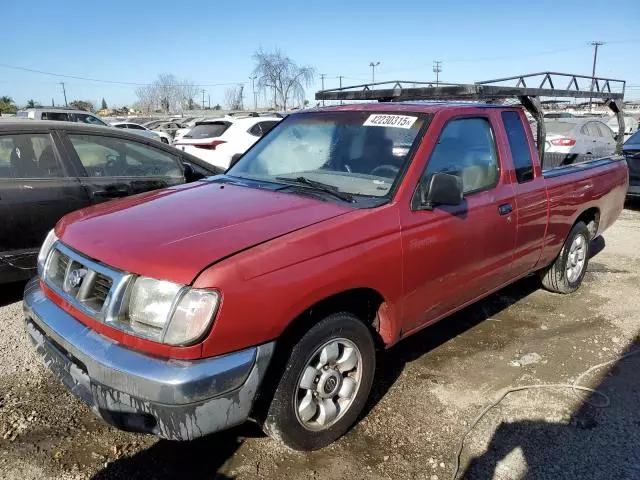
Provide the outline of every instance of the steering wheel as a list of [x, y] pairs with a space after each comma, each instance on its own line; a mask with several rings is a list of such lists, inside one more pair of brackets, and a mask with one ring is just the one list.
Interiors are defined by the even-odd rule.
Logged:
[[[370, 172], [370, 175], [374, 175], [386, 177], [391, 178], [395, 177], [399, 172], [399, 168], [393, 165], [388, 164], [384, 164], [376, 167]], [[386, 172], [391, 174], [389, 175], [381, 174], [381, 172]]]
[[103, 169], [106, 176], [116, 176], [120, 174], [117, 162], [118, 162], [118, 158], [112, 158], [115, 156], [108, 155], [107, 160]]

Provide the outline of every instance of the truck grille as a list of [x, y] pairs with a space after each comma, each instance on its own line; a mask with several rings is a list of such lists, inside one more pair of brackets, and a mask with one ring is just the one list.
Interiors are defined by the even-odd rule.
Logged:
[[116, 289], [125, 288], [130, 276], [87, 258], [81, 255], [58, 242], [52, 250], [46, 262], [43, 274], [43, 280], [47, 285], [77, 308], [98, 320], [103, 322], [117, 314], [117, 305], [113, 305], [111, 300]]

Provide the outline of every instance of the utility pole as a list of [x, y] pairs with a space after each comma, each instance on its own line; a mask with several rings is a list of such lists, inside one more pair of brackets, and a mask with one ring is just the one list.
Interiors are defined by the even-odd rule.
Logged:
[[207, 94], [208, 98], [208, 108], [210, 111], [211, 106], [210, 108], [210, 94]]
[[54, 100], [52, 97], [52, 102], [51, 103], [52, 107], [55, 107]]
[[65, 104], [65, 107], [68, 107], [66, 93], [65, 87], [65, 83], [64, 82], [60, 82], [60, 83], [62, 87]]
[[380, 62], [378, 61], [376, 62], [370, 62], [369, 66], [372, 68], [372, 83], [375, 83], [375, 68], [380, 65]]
[[[597, 55], [598, 51], [598, 47], [603, 45], [604, 43], [600, 41], [594, 41], [589, 44], [595, 47], [594, 52], [592, 72], [592, 77], [596, 77], [595, 76], [596, 68]], [[594, 92], [593, 91], [595, 84], [595, 80], [592, 78], [590, 92]], [[592, 109], [592, 97], [590, 97], [589, 102], [589, 110], [591, 113]]]
[[244, 110], [243, 103], [243, 94], [244, 84], [240, 84], [238, 85], [239, 89], [239, 101], [240, 111], [242, 111]]
[[253, 75], [249, 77], [252, 81], [252, 92], [254, 99], [254, 111], [257, 111], [257, 96], [255, 86], [255, 79], [258, 77], [255, 75]]
[[202, 110], [204, 110], [205, 106], [204, 108], [205, 102], [205, 91], [203, 88], [202, 93]]
[[[321, 81], [321, 90], [325, 91], [324, 90], [324, 80], [326, 76], [326, 74], [322, 73], [321, 75], [320, 73]], [[322, 102], [322, 106], [325, 106], [325, 102], [323, 98]]]
[[[342, 88], [342, 78], [344, 78], [344, 76], [340, 75], [339, 77], [338, 75], [339, 83], [339, 87]], [[344, 104], [343, 103], [342, 99], [341, 101], [340, 99], [340, 105]]]
[[439, 84], [439, 75], [442, 71], [442, 62], [440, 61], [434, 61], [433, 64], [433, 71], [436, 75], [436, 86], [440, 85]]

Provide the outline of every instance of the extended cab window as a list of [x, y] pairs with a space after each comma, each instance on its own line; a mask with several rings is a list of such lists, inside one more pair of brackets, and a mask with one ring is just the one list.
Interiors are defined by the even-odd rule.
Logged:
[[431, 177], [435, 173], [447, 173], [455, 175], [462, 179], [463, 190], [466, 194], [490, 188], [496, 185], [499, 177], [499, 168], [494, 139], [494, 135], [488, 120], [481, 118], [463, 118], [450, 121], [446, 124], [432, 153], [422, 177], [421, 182], [424, 189], [428, 189]]
[[533, 179], [533, 165], [529, 145], [523, 125], [518, 112], [510, 112], [508, 111], [501, 114], [504, 125], [506, 131], [514, 165], [518, 183], [523, 183]]
[[56, 157], [51, 138], [49, 134], [17, 134], [0, 136], [0, 178], [40, 178], [63, 177], [64, 173]]
[[244, 155], [237, 164], [230, 169], [229, 175], [273, 182], [283, 182], [301, 177], [323, 183], [340, 192], [373, 197], [386, 197], [408, 161], [411, 147], [415, 142], [426, 119], [425, 115], [409, 113], [404, 114], [378, 113], [367, 111], [345, 111], [341, 112], [320, 112], [292, 115], [283, 120], [278, 127]]
[[92, 135], [83, 135], [69, 134], [68, 136], [78, 156], [88, 175], [92, 177], [111, 177], [115, 176], [136, 177], [170, 177], [181, 178], [183, 174], [178, 158], [163, 151], [127, 140], [111, 137]]

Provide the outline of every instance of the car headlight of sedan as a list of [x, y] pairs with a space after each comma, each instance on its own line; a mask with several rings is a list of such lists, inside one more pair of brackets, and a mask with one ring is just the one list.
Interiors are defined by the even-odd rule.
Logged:
[[129, 327], [134, 334], [170, 345], [188, 345], [199, 341], [209, 328], [217, 310], [221, 294], [216, 290], [196, 289], [166, 281], [157, 280], [147, 277], [136, 277], [130, 289], [126, 314], [129, 323]]
[[38, 254], [37, 261], [38, 274], [41, 276], [43, 275], [45, 263], [50, 252], [53, 247], [58, 240], [57, 236], [55, 234], [54, 229], [49, 231], [49, 232], [42, 245]]

